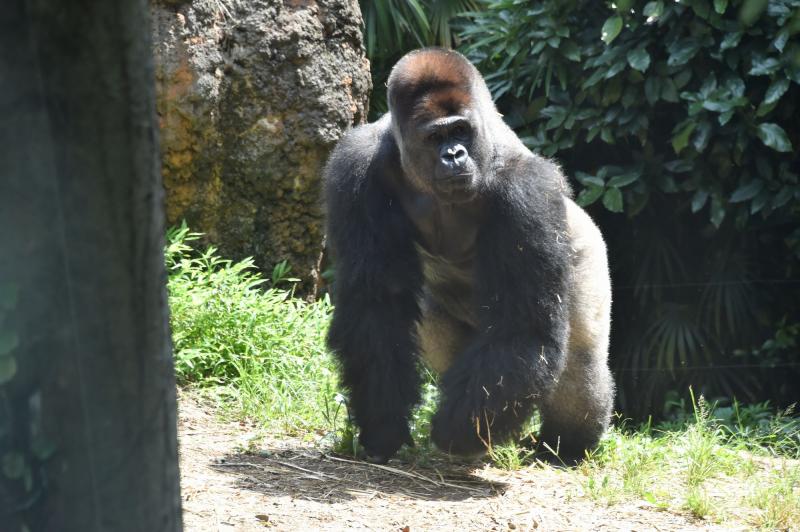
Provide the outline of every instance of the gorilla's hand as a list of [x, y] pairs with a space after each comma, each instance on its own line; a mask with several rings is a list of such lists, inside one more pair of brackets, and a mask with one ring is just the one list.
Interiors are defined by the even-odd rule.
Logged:
[[403, 420], [394, 421], [388, 420], [384, 420], [377, 423], [365, 425], [360, 431], [359, 441], [366, 451], [366, 459], [370, 462], [380, 464], [385, 464], [397, 451], [404, 443], [414, 447], [414, 442], [409, 430], [407, 422]]
[[466, 350], [461, 357], [441, 378], [442, 399], [433, 421], [432, 438], [437, 447], [446, 452], [467, 457], [473, 457], [485, 454], [491, 445], [501, 443], [518, 434], [523, 424], [532, 415], [534, 394], [530, 391], [537, 388], [528, 365], [520, 356], [509, 357], [507, 353], [515, 353], [510, 343], [481, 341]]
[[481, 456], [487, 452], [488, 443], [485, 439], [487, 432], [486, 419], [479, 419], [471, 405], [463, 400], [445, 400], [440, 406], [432, 421], [431, 437], [434, 443], [439, 449], [452, 454], [470, 458]]
[[[491, 442], [490, 433], [493, 415], [488, 412], [481, 373], [470, 365], [464, 364], [465, 360], [461, 360], [443, 376], [440, 383], [442, 394], [438, 410], [432, 421], [431, 437], [436, 446], [443, 451], [460, 456], [471, 457], [481, 456], [486, 453]], [[476, 389], [481, 393], [469, 393]], [[465, 356], [470, 357], [469, 351]]]

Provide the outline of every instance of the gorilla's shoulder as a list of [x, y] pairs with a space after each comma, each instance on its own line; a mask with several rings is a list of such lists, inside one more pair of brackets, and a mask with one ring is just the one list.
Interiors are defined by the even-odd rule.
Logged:
[[325, 181], [328, 186], [342, 186], [344, 181], [356, 186], [378, 167], [386, 168], [395, 163], [399, 166], [399, 155], [396, 143], [391, 132], [390, 119], [388, 114], [375, 122], [358, 126], [348, 131], [338, 143], [331, 155], [325, 170]]
[[570, 185], [559, 164], [553, 160], [534, 153], [525, 148], [514, 147], [506, 153], [504, 166], [502, 171], [511, 176], [513, 181], [522, 186], [537, 190], [557, 191], [571, 199], [574, 196]]

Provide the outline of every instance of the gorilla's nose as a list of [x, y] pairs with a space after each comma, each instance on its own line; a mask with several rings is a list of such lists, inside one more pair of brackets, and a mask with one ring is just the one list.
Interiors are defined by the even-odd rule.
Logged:
[[445, 148], [442, 150], [441, 155], [442, 163], [449, 168], [454, 169], [459, 169], [465, 167], [468, 157], [467, 149], [462, 144], [456, 144]]

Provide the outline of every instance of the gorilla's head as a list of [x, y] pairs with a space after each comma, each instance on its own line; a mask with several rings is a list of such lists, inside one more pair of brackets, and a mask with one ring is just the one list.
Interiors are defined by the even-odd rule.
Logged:
[[388, 101], [392, 124], [392, 131], [400, 151], [402, 168], [410, 184], [421, 191], [433, 194], [441, 201], [456, 203], [471, 200], [492, 175], [491, 166], [495, 139], [489, 138], [486, 132], [498, 130], [494, 123], [499, 120], [487, 87], [477, 70], [459, 53], [442, 49], [428, 48], [408, 54], [397, 63], [391, 72], [388, 83]]

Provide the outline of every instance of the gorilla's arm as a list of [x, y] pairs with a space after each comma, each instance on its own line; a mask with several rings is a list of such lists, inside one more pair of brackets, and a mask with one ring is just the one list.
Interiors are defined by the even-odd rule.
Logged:
[[350, 390], [350, 408], [361, 431], [360, 441], [372, 461], [386, 461], [404, 443], [413, 444], [408, 428], [409, 411], [419, 399], [420, 378], [416, 366], [416, 345], [411, 331], [420, 314], [416, 298], [422, 282], [421, 270], [413, 242], [414, 230], [398, 202], [385, 187], [386, 176], [400, 167], [393, 142], [379, 122], [353, 130], [337, 147], [326, 169], [325, 181], [328, 210], [328, 242], [334, 256], [336, 268], [334, 289], [335, 309], [327, 343], [335, 352], [341, 365], [342, 384]]
[[484, 453], [488, 444], [516, 435], [524, 422], [529, 419], [535, 402], [551, 391], [564, 364], [568, 330], [568, 268], [569, 246], [565, 232], [565, 209], [557, 180], [561, 178], [558, 170], [537, 159], [511, 172], [490, 195], [487, 215], [478, 237], [476, 285], [479, 325], [477, 334], [442, 379], [442, 400], [434, 422], [432, 437], [439, 448], [459, 454]]

